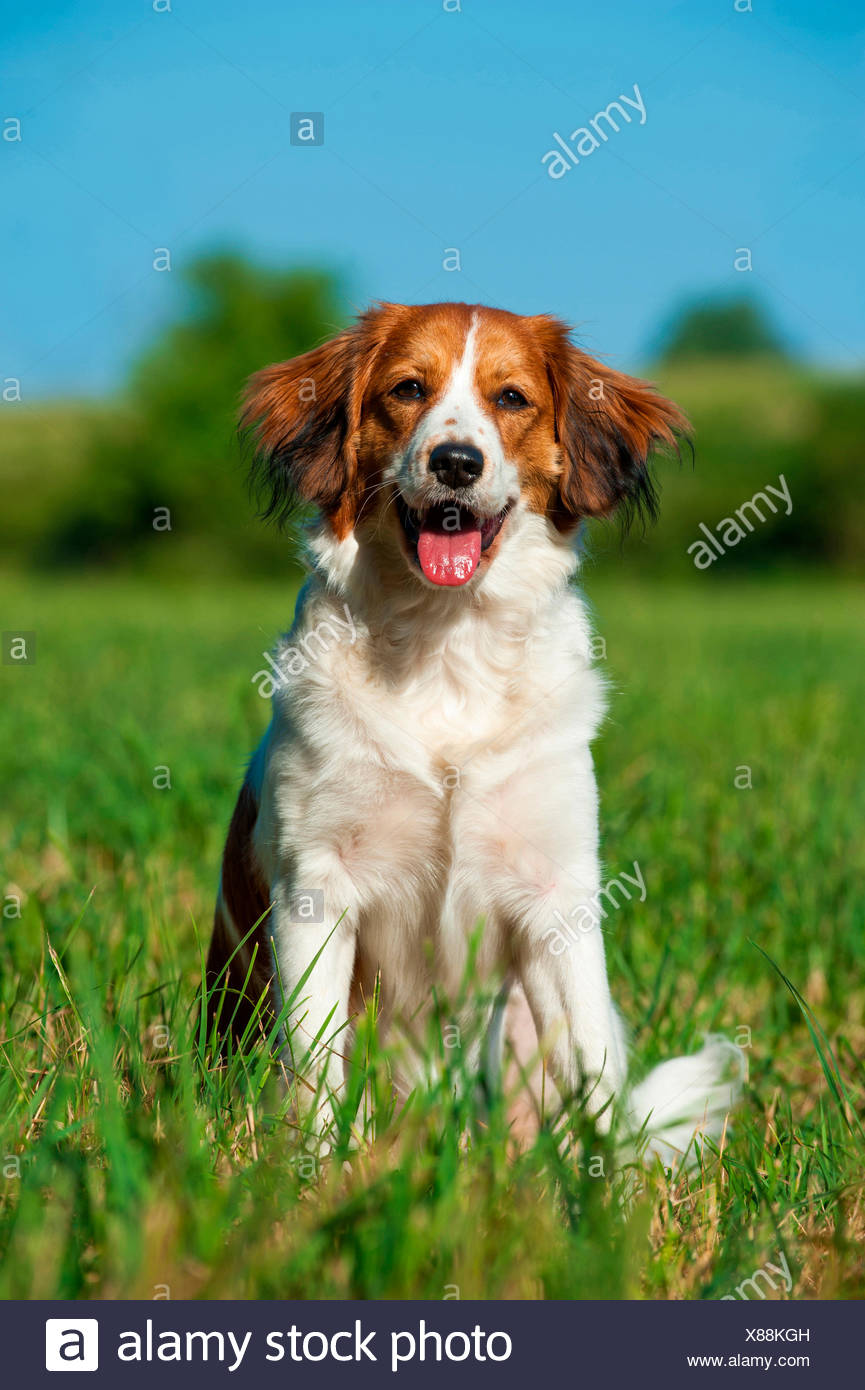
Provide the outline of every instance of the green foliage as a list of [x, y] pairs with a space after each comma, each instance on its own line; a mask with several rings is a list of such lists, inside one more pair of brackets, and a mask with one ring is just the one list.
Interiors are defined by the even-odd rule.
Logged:
[[356, 1060], [368, 1088], [357, 1119], [340, 1110], [336, 1154], [323, 1162], [302, 1142], [266, 1057], [223, 1070], [208, 1064], [195, 1003], [224, 834], [246, 759], [268, 716], [250, 678], [273, 634], [288, 624], [294, 594], [282, 584], [214, 582], [206, 588], [129, 580], [6, 583], [8, 625], [37, 631], [37, 664], [0, 670], [0, 772], [7, 795], [0, 809], [5, 914], [0, 935], [0, 1297], [151, 1297], [165, 1284], [173, 1297], [305, 1297], [470, 1297], [721, 1298], [784, 1251], [798, 1298], [865, 1295], [863, 881], [865, 663], [860, 638], [865, 611], [861, 589], [835, 581], [721, 583], [715, 570], [686, 587], [588, 574], [613, 691], [611, 719], [598, 744], [604, 858], [610, 874], [639, 861], [647, 899], [623, 904], [606, 931], [613, 989], [633, 1030], [638, 1067], [693, 1049], [707, 1031], [721, 1031], [747, 1045], [750, 1092], [720, 1161], [688, 1184], [650, 1173], [624, 1206], [609, 1147], [576, 1118], [582, 1152], [566, 1154], [546, 1127], [522, 1155], [508, 1145], [504, 1109], [464, 1087], [461, 1050], [446, 1051], [440, 1083], [395, 1107], [372, 1016], [361, 1023]]
[[681, 460], [659, 457], [654, 464], [660, 484], [660, 519], [656, 526], [627, 540], [620, 554], [616, 525], [601, 522], [590, 529], [590, 552], [617, 556], [617, 562], [642, 573], [651, 570], [684, 579], [695, 572], [688, 546], [701, 537], [700, 522], [711, 530], [769, 484], [778, 487], [782, 474], [793, 505], [788, 516], [786, 504], [776, 498], [776, 512], [763, 506], [764, 520], [734, 546], [728, 547], [712, 567], [713, 575], [771, 570], [832, 569], [850, 574], [865, 574], [865, 495], [858, 481], [857, 438], [865, 434], [865, 376], [828, 376], [788, 363], [761, 362], [744, 368], [737, 362], [719, 361], [668, 366], [652, 374], [661, 390], [679, 403], [692, 420], [694, 457], [684, 448]]
[[[0, 412], [0, 480], [4, 485], [0, 546], [4, 567], [84, 567], [193, 576], [205, 581], [226, 573], [288, 574], [294, 567], [295, 543], [258, 519], [246, 485], [246, 465], [235, 437], [236, 404], [249, 373], [322, 342], [346, 320], [339, 283], [325, 272], [268, 270], [227, 254], [195, 261], [186, 274], [181, 318], [161, 333], [133, 371], [124, 400], [100, 405], [5, 405]], [[865, 573], [865, 494], [861, 488], [860, 445], [865, 433], [865, 376], [826, 375], [776, 356], [750, 355], [741, 341], [732, 356], [706, 354], [687, 325], [718, 320], [711, 304], [686, 317], [669, 360], [655, 372], [660, 388], [683, 406], [693, 420], [695, 459], [685, 449], [682, 465], [660, 458], [661, 521], [643, 540], [637, 533], [623, 545], [618, 565], [693, 578], [694, 566], [687, 548], [700, 534], [700, 522], [712, 527], [783, 473], [793, 498], [792, 515], [775, 514], [719, 559], [716, 569], [736, 571], [815, 566]], [[591, 553], [620, 548], [616, 523], [598, 523], [588, 528]], [[156, 508], [169, 508], [171, 530], [162, 529], [164, 514]], [[719, 332], [715, 344], [734, 342]]]
[[[259, 367], [300, 354], [340, 329], [345, 316], [338, 287], [332, 275], [310, 270], [277, 271], [254, 266], [237, 255], [219, 254], [195, 261], [184, 275], [184, 309], [178, 321], [165, 330], [133, 370], [122, 413], [107, 415], [92, 441], [78, 497], [67, 497], [68, 509], [50, 529], [44, 552], [48, 561], [133, 564], [157, 558], [153, 542], [172, 553], [171, 563], [195, 569], [201, 549], [243, 568], [272, 566], [277, 555], [286, 564], [286, 543], [257, 524], [246, 491], [245, 467], [235, 437], [239, 397], [246, 378]], [[171, 534], [152, 528], [157, 507], [170, 509]]]
[[783, 343], [762, 305], [749, 295], [719, 297], [694, 301], [678, 309], [662, 334], [661, 362], [692, 361], [707, 357], [774, 357], [786, 355]]

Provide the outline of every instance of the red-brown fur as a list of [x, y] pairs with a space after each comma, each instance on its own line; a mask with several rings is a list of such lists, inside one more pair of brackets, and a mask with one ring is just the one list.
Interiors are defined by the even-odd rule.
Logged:
[[269, 940], [269, 892], [258, 871], [252, 840], [258, 809], [254, 794], [248, 782], [244, 782], [237, 800], [224, 849], [220, 893], [215, 910], [214, 927], [206, 964], [209, 1034], [216, 1023], [218, 1033], [232, 1032], [238, 1039], [245, 1033], [256, 1005], [264, 997], [258, 1020], [262, 1031], [267, 1030], [273, 1015], [271, 989], [273, 977], [272, 957]]
[[[551, 316], [521, 317], [502, 310], [451, 303], [428, 306], [380, 305], [329, 342], [289, 362], [268, 367], [251, 379], [241, 423], [252, 430], [271, 494], [269, 513], [286, 510], [292, 494], [323, 509], [339, 539], [344, 537], [367, 511], [383, 509], [387, 501], [379, 487], [382, 462], [404, 444], [418, 423], [418, 408], [427, 409], [443, 388], [461, 352], [473, 314], [479, 315], [477, 383], [509, 455], [519, 460], [524, 500], [533, 510], [545, 513], [559, 530], [569, 531], [584, 517], [609, 515], [623, 501], [653, 505], [646, 465], [653, 446], [673, 443], [689, 424], [680, 410], [651, 386], [600, 363], [572, 344], [566, 324]], [[399, 380], [420, 374], [429, 389], [424, 403], [397, 400], [389, 393]], [[495, 411], [493, 403], [504, 382], [520, 388], [530, 407], [518, 412]]]

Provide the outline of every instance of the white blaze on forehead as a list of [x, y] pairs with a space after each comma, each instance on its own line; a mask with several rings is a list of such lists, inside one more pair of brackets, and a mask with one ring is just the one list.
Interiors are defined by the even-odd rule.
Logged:
[[519, 493], [516, 465], [505, 458], [504, 450], [492, 409], [481, 397], [476, 378], [479, 357], [478, 342], [479, 316], [473, 313], [459, 357], [454, 363], [442, 395], [423, 415], [406, 449], [395, 460], [395, 474], [402, 492], [412, 506], [416, 505], [423, 490], [436, 482], [429, 470], [429, 455], [437, 445], [450, 442], [475, 445], [484, 456], [483, 474], [471, 491], [472, 503], [486, 515], [496, 514]]
[[478, 316], [473, 314], [463, 347], [462, 355], [454, 366], [442, 397], [426, 414], [418, 430], [417, 446], [421, 449], [445, 442], [472, 443], [487, 454], [498, 443], [496, 433], [489, 417], [482, 408], [478, 396], [476, 383]]
[[[455, 365], [441, 401], [430, 413], [431, 417], [441, 411], [443, 425], [445, 420], [453, 420], [454, 424], [448, 427], [455, 429], [477, 427], [481, 413], [478, 407], [475, 391], [475, 374], [478, 321], [476, 313], [472, 317], [464, 345], [462, 357]], [[458, 433], [454, 438], [462, 439]]]

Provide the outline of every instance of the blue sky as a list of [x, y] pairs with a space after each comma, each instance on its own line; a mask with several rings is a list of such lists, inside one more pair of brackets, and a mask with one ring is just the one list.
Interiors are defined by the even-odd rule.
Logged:
[[[350, 301], [461, 299], [494, 303], [520, 312], [555, 311], [577, 324], [582, 342], [622, 367], [639, 365], [672, 305], [690, 295], [747, 288], [761, 295], [796, 349], [812, 360], [852, 368], [865, 358], [862, 180], [865, 173], [865, 11], [860, 4], [770, 0], [693, 0], [677, 3], [613, 0], [589, 7], [574, 0], [316, 0], [152, 0], [43, 0], [42, 5], [7, 7], [3, 27], [2, 130], [20, 118], [21, 140], [0, 140], [3, 239], [0, 377], [20, 377], [23, 398], [116, 390], [133, 356], [178, 306], [178, 270], [200, 250], [231, 246], [270, 263], [328, 264], [344, 276]], [[556, 131], [566, 136], [637, 84], [645, 110], [557, 181], [541, 163]], [[324, 143], [319, 149], [290, 145], [290, 118], [297, 111], [324, 112]], [[172, 272], [151, 269], [157, 246], [171, 250]], [[752, 272], [734, 270], [737, 248], [751, 248]], [[448, 248], [459, 249], [461, 271], [441, 268]]]

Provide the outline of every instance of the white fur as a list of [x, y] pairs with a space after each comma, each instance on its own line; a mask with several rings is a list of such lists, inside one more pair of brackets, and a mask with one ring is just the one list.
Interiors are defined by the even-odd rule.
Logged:
[[631, 1093], [628, 1099], [628, 1117], [636, 1146], [644, 1160], [659, 1159], [665, 1167], [689, 1166], [696, 1155], [692, 1149], [696, 1138], [698, 1148], [707, 1137], [717, 1146], [722, 1137], [728, 1114], [739, 1101], [746, 1072], [744, 1053], [738, 1046], [721, 1036], [708, 1037], [700, 1052], [692, 1056], [675, 1058], [659, 1065]]
[[[329, 642], [275, 694], [272, 724], [251, 768], [260, 806], [254, 844], [274, 901], [274, 943], [282, 989], [289, 994], [317, 951], [322, 951], [293, 1017], [302, 1036], [339, 1039], [321, 1062], [329, 1087], [342, 1085], [353, 975], [368, 998], [381, 970], [381, 1026], [424, 1030], [433, 989], [454, 998], [464, 977], [472, 931], [485, 920], [475, 974], [493, 993], [504, 975], [521, 983], [561, 1091], [591, 1088], [589, 1107], [596, 1113], [623, 1089], [626, 1072], [625, 1035], [609, 994], [601, 928], [580, 932], [566, 951], [554, 955], [543, 940], [557, 910], [567, 916], [579, 903], [589, 904], [600, 887], [597, 792], [589, 745], [604, 711], [603, 683], [590, 660], [590, 628], [583, 602], [569, 582], [578, 562], [571, 548], [546, 519], [516, 504], [494, 559], [465, 589], [433, 591], [408, 572], [395, 534], [369, 521], [340, 543], [324, 522], [309, 537], [312, 572], [299, 602], [294, 627], [277, 649], [276, 658], [329, 620], [338, 633], [348, 604], [356, 639]], [[735, 1100], [737, 1086], [720, 1089], [725, 1053], [712, 1047], [695, 1057], [665, 1064], [632, 1094], [626, 1124], [633, 1131], [649, 1120], [659, 1154], [686, 1149], [695, 1130], [718, 1136], [726, 1102]], [[288, 903], [294, 890], [323, 892], [324, 924], [292, 922]], [[408, 1055], [398, 1084], [412, 1085], [418, 1074]], [[455, 1021], [467, 1035], [471, 1030], [470, 1003]]]

